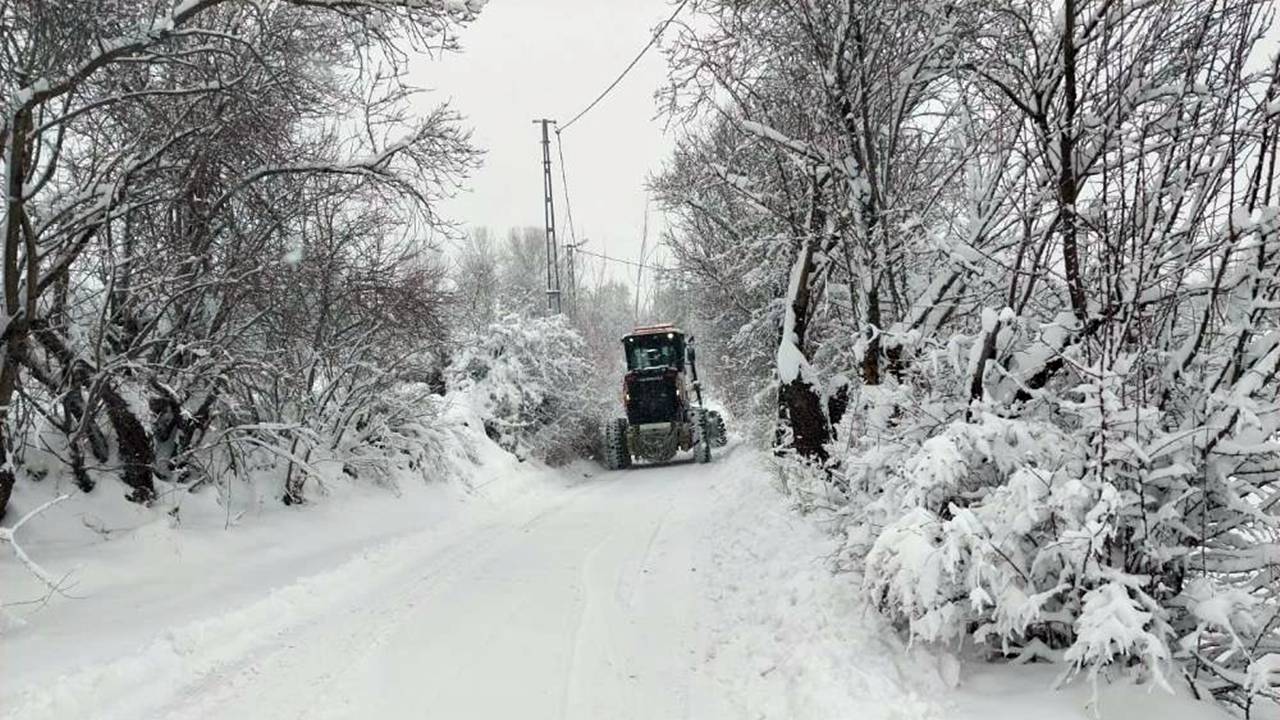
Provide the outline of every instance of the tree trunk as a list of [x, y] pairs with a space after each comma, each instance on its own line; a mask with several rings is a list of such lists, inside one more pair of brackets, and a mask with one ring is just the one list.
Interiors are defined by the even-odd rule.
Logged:
[[102, 395], [109, 419], [116, 434], [122, 468], [122, 480], [134, 490], [128, 497], [132, 501], [145, 504], [152, 502], [156, 496], [153, 479], [154, 469], [154, 455], [151, 438], [140, 420], [109, 381], [102, 384]]
[[1076, 7], [1075, 0], [1064, 0], [1064, 21], [1062, 34], [1065, 116], [1059, 129], [1059, 147], [1058, 210], [1061, 217], [1062, 251], [1070, 305], [1075, 316], [1083, 323], [1086, 319], [1087, 311], [1078, 243], [1077, 205], [1079, 186], [1075, 165], [1075, 124], [1078, 107], [1076, 75], [1076, 49], [1075, 45]]
[[836, 438], [839, 427], [848, 408], [850, 396], [848, 383], [846, 382], [837, 388], [827, 399], [827, 411], [832, 438]]
[[[108, 419], [116, 435], [122, 467], [121, 479], [134, 490], [128, 496], [133, 502], [148, 503], [155, 499], [154, 474], [154, 453], [151, 436], [108, 377], [99, 384], [99, 391], [107, 410]], [[70, 382], [86, 388], [94, 385], [93, 369], [82, 360], [76, 358], [59, 335], [47, 326], [39, 326], [34, 335], [49, 354], [64, 365]]]
[[820, 398], [811, 384], [798, 378], [780, 386], [778, 394], [780, 409], [780, 418], [784, 420], [791, 429], [790, 448], [803, 458], [825, 462], [829, 457], [825, 447], [830, 438], [830, 434], [826, 416], [823, 412]]
[[18, 256], [24, 213], [24, 189], [27, 170], [27, 136], [31, 123], [30, 111], [23, 109], [14, 114], [4, 140], [5, 173], [4, 186], [5, 196], [3, 274], [3, 292], [7, 323], [3, 330], [4, 354], [0, 361], [0, 518], [4, 514], [16, 478], [12, 458], [12, 441], [8, 428], [9, 411], [17, 384], [19, 369], [16, 352], [25, 341], [30, 318], [22, 317], [22, 308], [18, 296], [20, 269]]
[[[802, 239], [789, 283], [787, 303], [778, 353], [777, 371], [779, 376], [778, 421], [791, 429], [790, 448], [802, 457], [811, 460], [825, 461], [828, 456], [824, 446], [830, 439], [830, 428], [819, 396], [806, 372], [809, 358], [805, 342], [813, 297], [813, 283], [816, 278], [815, 253], [826, 224], [825, 213], [818, 207], [821, 200], [820, 185], [815, 182], [811, 194], [811, 206], [807, 223], [808, 235]], [[777, 435], [782, 436], [783, 425]]]
[[865, 332], [867, 340], [862, 363], [862, 381], [864, 385], [879, 385], [881, 381], [880, 362], [880, 345], [881, 319], [878, 286], [874, 285], [869, 290], [866, 300], [867, 316]]

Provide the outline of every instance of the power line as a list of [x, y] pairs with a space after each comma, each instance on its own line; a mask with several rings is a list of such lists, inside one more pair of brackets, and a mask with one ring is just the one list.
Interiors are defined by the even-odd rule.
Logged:
[[648, 199], [646, 199], [640, 251], [636, 274], [636, 286], [635, 307], [634, 314], [637, 321], [639, 320], [639, 309], [640, 297], [642, 286], [642, 275], [644, 267], [646, 245], [648, 238], [648, 228], [649, 208]]
[[570, 242], [566, 244], [567, 254], [567, 266], [569, 285], [569, 301], [571, 313], [576, 311], [577, 290], [575, 260], [575, 253], [578, 245], [573, 221], [567, 181], [567, 173], [561, 138], [560, 129], [555, 129], [557, 152], [559, 157], [562, 180], [562, 192], [563, 196]]
[[555, 131], [556, 136], [557, 150], [559, 158], [562, 178], [562, 193], [564, 197], [567, 222], [571, 244], [576, 244], [576, 238], [569, 196], [569, 191], [567, 181], [567, 174], [561, 138], [561, 129], [557, 128]]
[[690, 271], [677, 267], [670, 267], [660, 266], [611, 257], [607, 255], [586, 250], [580, 248], [576, 251], [581, 254], [588, 255], [606, 261], [659, 272], [667, 273], [688, 274]]
[[686, 5], [689, 0], [683, 0], [672, 14], [658, 29], [643, 48], [610, 85], [602, 92], [585, 108], [567, 122], [559, 126], [558, 132], [566, 130], [584, 115], [592, 109], [612, 91], [638, 63], [647, 52], [657, 41]]
[[[669, 26], [686, 6], [689, 0], [682, 0], [671, 15], [660, 25], [646, 44], [614, 80], [582, 110], [565, 123], [556, 123], [555, 132], [562, 179], [562, 189], [570, 238], [568, 263], [571, 303], [576, 303], [574, 255], [580, 253], [607, 261], [636, 267], [640, 273], [646, 268], [659, 272], [681, 272], [675, 269], [646, 265], [643, 248], [639, 263], [610, 257], [606, 255], [581, 249], [577, 241], [572, 216], [562, 142], [562, 133], [593, 109], [617, 86], [655, 44]], [[544, 163], [547, 174], [547, 205], [550, 210], [550, 160], [546, 157]], [[542, 121], [544, 136], [544, 155], [546, 140], [546, 121]], [[553, 227], [552, 221], [548, 221], [548, 228]], [[646, 203], [646, 235], [647, 231], [647, 207]], [[637, 278], [637, 293], [639, 285], [639, 276]]]

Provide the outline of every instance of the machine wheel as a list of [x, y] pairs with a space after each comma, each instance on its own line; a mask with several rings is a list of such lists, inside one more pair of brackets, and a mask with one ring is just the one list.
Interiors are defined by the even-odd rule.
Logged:
[[727, 435], [725, 422], [721, 414], [713, 410], [707, 411], [707, 429], [712, 447], [724, 447], [727, 443]]
[[607, 422], [605, 430], [604, 459], [606, 468], [610, 470], [616, 470], [628, 468], [631, 464], [631, 456], [627, 438], [628, 421], [624, 418], [615, 418]]
[[696, 463], [703, 464], [711, 462], [711, 451], [712, 439], [710, 435], [711, 430], [711, 426], [705, 413], [700, 412], [694, 417], [698, 425], [695, 426], [698, 430], [693, 450]]

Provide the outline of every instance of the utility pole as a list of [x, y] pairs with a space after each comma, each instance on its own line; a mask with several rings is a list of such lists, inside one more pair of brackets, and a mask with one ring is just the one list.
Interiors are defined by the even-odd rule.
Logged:
[[588, 238], [583, 238], [582, 240], [569, 242], [565, 245], [567, 256], [568, 290], [568, 307], [571, 315], [576, 315], [577, 309], [577, 289], [575, 260], [577, 248], [586, 243]]
[[548, 308], [551, 313], [562, 313], [560, 278], [554, 211], [549, 126], [554, 125], [556, 121], [544, 118], [535, 120], [532, 123], [541, 125], [544, 178], [544, 208], [546, 243], [547, 283]]

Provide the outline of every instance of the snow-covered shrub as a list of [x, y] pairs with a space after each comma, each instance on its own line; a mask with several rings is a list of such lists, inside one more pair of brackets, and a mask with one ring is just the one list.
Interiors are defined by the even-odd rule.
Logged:
[[[351, 359], [352, 350], [339, 363], [325, 363], [323, 353], [314, 352], [314, 362], [299, 366], [287, 354], [273, 364], [262, 363], [255, 368], [263, 377], [246, 373], [211, 405], [212, 419], [207, 429], [192, 434], [180, 453], [167, 450], [159, 455], [166, 472], [159, 480], [167, 487], [197, 491], [212, 485], [225, 498], [243, 493], [234, 486], [248, 483], [259, 487], [252, 492], [279, 499], [290, 505], [306, 502], [314, 493], [325, 493], [328, 483], [341, 479], [389, 487], [416, 476], [430, 481], [459, 475], [451, 460], [472, 447], [456, 440], [457, 422], [444, 417], [446, 409], [438, 385], [419, 379], [431, 375], [433, 362], [423, 354], [400, 358], [393, 364], [376, 363], [377, 346], [359, 349], [368, 359]], [[256, 386], [275, 383], [275, 394], [254, 404]]]
[[485, 418], [486, 429], [501, 446], [518, 453], [528, 453], [554, 465], [595, 453], [599, 424], [600, 403], [591, 367], [582, 356], [584, 341], [563, 315], [532, 318], [510, 315], [489, 326], [484, 332], [466, 340], [444, 373], [450, 390], [470, 398], [479, 414]]
[[353, 420], [345, 432], [335, 434], [329, 449], [347, 475], [393, 485], [399, 477], [417, 476], [426, 481], [462, 478], [459, 467], [478, 462], [473, 444], [468, 442], [459, 423], [446, 417], [448, 400], [442, 397], [429, 384], [404, 382], [392, 385]]
[[1112, 364], [1122, 372], [1091, 369], [1096, 381], [1068, 388], [1052, 402], [1035, 403], [1018, 417], [1006, 417], [976, 405], [940, 426], [926, 413], [899, 407], [895, 442], [863, 440], [841, 458], [854, 498], [846, 509], [849, 564], [861, 571], [868, 596], [911, 635], [924, 641], [982, 643], [995, 655], [1054, 658], [1090, 674], [1131, 667], [1163, 685], [1185, 668], [1203, 693], [1274, 695], [1274, 688], [1260, 690], [1256, 680], [1280, 648], [1280, 544], [1276, 489], [1239, 471], [1241, 457], [1269, 457], [1273, 430], [1259, 428], [1224, 452], [1206, 456], [1205, 430], [1189, 433], [1170, 422], [1165, 411], [1133, 402], [1133, 364], [1124, 360]]

